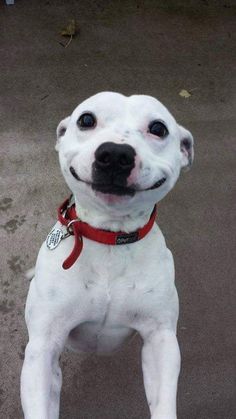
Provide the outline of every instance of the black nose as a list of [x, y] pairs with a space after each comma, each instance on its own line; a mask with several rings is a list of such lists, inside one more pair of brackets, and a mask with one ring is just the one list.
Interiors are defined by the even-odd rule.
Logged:
[[130, 145], [124, 144], [118, 144], [111, 142], [102, 143], [98, 148], [95, 153], [95, 166], [100, 170], [108, 172], [112, 171], [113, 173], [118, 172], [130, 172], [135, 164], [135, 151]]

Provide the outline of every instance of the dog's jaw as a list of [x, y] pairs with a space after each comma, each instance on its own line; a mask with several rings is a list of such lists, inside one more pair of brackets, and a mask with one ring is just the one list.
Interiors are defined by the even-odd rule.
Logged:
[[91, 191], [96, 194], [96, 201], [89, 205], [89, 201], [85, 200], [83, 195], [79, 194], [79, 196], [75, 195], [75, 199], [76, 211], [79, 217], [85, 222], [96, 228], [112, 231], [117, 231], [132, 232], [144, 226], [148, 221], [154, 206], [147, 205], [145, 208], [140, 208], [140, 203], [136, 202], [136, 206], [134, 200], [135, 199], [125, 196], [119, 196]]

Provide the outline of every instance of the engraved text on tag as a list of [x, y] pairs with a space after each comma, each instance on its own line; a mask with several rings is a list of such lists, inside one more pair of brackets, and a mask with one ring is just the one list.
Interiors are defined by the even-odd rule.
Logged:
[[63, 231], [59, 228], [54, 228], [48, 235], [46, 240], [46, 244], [49, 249], [52, 250], [56, 248], [62, 239], [63, 237]]

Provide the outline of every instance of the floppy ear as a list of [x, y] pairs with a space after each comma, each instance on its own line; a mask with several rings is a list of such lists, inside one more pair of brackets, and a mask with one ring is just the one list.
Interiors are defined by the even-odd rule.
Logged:
[[55, 148], [58, 152], [60, 141], [60, 139], [65, 135], [70, 118], [70, 116], [62, 120], [57, 127], [56, 133], [57, 137], [57, 140]]
[[194, 150], [193, 148], [194, 140], [192, 135], [188, 130], [181, 126], [179, 126], [180, 134], [180, 148], [182, 155], [182, 160], [181, 162], [182, 168], [188, 169], [192, 165], [194, 156]]

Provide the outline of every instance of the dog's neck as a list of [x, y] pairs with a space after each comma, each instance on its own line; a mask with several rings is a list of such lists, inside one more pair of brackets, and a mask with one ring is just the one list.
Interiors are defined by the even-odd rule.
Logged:
[[116, 232], [117, 231], [132, 232], [142, 227], [149, 221], [153, 208], [150, 208], [143, 210], [138, 209], [133, 211], [132, 214], [122, 215], [115, 214], [111, 211], [109, 213], [94, 207], [84, 208], [75, 197], [76, 212], [79, 218], [83, 221], [89, 224], [93, 227]]

